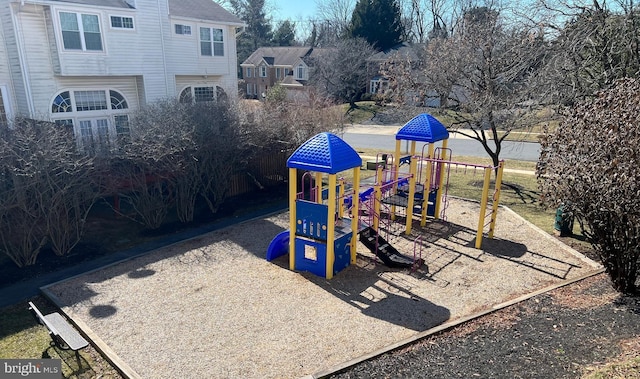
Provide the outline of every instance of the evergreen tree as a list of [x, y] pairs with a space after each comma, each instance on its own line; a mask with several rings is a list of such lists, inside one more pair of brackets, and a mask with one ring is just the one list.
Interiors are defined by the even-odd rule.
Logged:
[[400, 8], [396, 0], [359, 0], [354, 9], [351, 20], [350, 31], [351, 36], [355, 38], [363, 38], [376, 49], [380, 51], [387, 49], [401, 42], [404, 29], [401, 20]]
[[272, 33], [270, 21], [266, 16], [265, 7], [265, 0], [231, 0], [229, 1], [235, 15], [242, 19], [247, 25], [245, 32], [240, 35], [237, 40], [238, 64], [242, 63], [245, 59], [249, 57], [258, 47], [269, 46], [272, 38]]
[[275, 46], [290, 46], [294, 45], [295, 39], [295, 23], [292, 23], [288, 20], [280, 22], [273, 36], [272, 43]]

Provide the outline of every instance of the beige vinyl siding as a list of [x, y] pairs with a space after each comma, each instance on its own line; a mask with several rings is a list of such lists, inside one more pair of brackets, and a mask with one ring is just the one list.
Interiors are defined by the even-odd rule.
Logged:
[[[235, 57], [236, 53], [234, 48], [230, 48], [230, 43], [235, 42], [235, 28], [228, 27], [224, 25], [193, 22], [182, 20], [171, 19], [172, 34], [167, 42], [166, 58], [169, 69], [174, 75], [190, 75], [194, 74], [207, 75], [226, 75], [235, 74], [235, 63], [231, 68], [229, 65], [230, 57]], [[202, 56], [200, 52], [200, 27], [223, 29], [224, 51], [224, 56]], [[190, 36], [180, 35], [176, 35], [174, 29], [175, 23], [192, 26], [192, 33]]]
[[[121, 75], [136, 75], [151, 71], [155, 74], [163, 74], [162, 43], [162, 38], [157, 5], [152, 8], [150, 2], [141, 2], [141, 7], [137, 11], [122, 10], [117, 13], [120, 15], [134, 18], [135, 30], [119, 30], [110, 28], [110, 15], [114, 12], [106, 10], [86, 10], [64, 7], [53, 7], [53, 21], [56, 26], [57, 33], [56, 37], [60, 60], [61, 70], [60, 74], [64, 76]], [[98, 14], [100, 22], [100, 31], [103, 49], [102, 51], [90, 51], [64, 50], [60, 24], [59, 15], [61, 11], [79, 13]], [[142, 5], [146, 3], [146, 8]]]
[[[29, 4], [22, 6], [18, 3], [9, 4], [1, 13], [2, 17], [0, 25], [3, 29], [3, 35], [7, 52], [7, 56], [12, 85], [11, 88], [14, 97], [11, 101], [15, 104], [14, 113], [24, 115], [30, 115], [28, 83], [27, 81], [29, 73], [23, 70], [22, 61], [27, 65], [26, 59], [31, 54], [27, 54], [27, 46], [21, 45], [15, 37], [22, 38], [25, 34], [29, 35], [30, 31], [25, 29], [20, 25], [23, 19], [30, 25], [33, 24], [37, 31], [38, 20], [42, 20], [44, 14], [41, 6]], [[49, 58], [45, 58], [48, 65]]]

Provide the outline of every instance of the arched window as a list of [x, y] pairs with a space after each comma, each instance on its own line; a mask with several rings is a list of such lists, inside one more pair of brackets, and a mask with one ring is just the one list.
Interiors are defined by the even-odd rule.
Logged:
[[186, 87], [181, 93], [179, 97], [179, 102], [181, 103], [185, 103], [187, 104], [192, 102], [193, 100], [191, 87]]
[[128, 109], [128, 105], [122, 94], [116, 91], [110, 89], [111, 109], [116, 110], [124, 109]]
[[72, 128], [76, 137], [79, 146], [82, 150], [91, 154], [99, 154], [112, 151], [118, 141], [125, 140], [129, 133], [129, 119], [126, 112], [129, 108], [126, 99], [119, 91], [111, 89], [87, 89], [83, 90], [69, 90], [58, 93], [54, 98], [51, 105], [51, 118], [57, 125], [65, 125]]
[[73, 112], [71, 102], [70, 91], [62, 92], [55, 97], [52, 104], [52, 113], [56, 113]]

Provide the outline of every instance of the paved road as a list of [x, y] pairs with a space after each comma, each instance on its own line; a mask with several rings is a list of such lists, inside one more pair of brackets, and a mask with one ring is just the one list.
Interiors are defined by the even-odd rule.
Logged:
[[[342, 136], [345, 141], [355, 148], [368, 148], [384, 150], [391, 150], [395, 149], [395, 139], [394, 135], [398, 128], [397, 126], [372, 126], [368, 127], [355, 127], [347, 128]], [[537, 161], [539, 157], [540, 147], [539, 143], [529, 142], [517, 142], [505, 141], [502, 145], [501, 158], [529, 161]], [[452, 134], [448, 143], [448, 147], [451, 148], [454, 156], [469, 156], [488, 157], [481, 144], [477, 141], [458, 135]], [[416, 146], [419, 151], [423, 148], [421, 143]], [[404, 141], [402, 148], [404, 152], [407, 145]]]

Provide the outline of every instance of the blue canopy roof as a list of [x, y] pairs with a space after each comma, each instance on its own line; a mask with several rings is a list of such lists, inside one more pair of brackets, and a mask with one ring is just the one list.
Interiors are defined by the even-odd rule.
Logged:
[[445, 126], [433, 116], [425, 113], [416, 116], [405, 124], [396, 134], [396, 140], [402, 140], [417, 141], [431, 143], [447, 139], [449, 138], [449, 134]]
[[341, 138], [331, 133], [325, 132], [316, 135], [305, 142], [287, 159], [287, 167], [301, 169], [318, 172], [333, 174], [352, 168], [359, 167], [362, 165], [362, 160], [356, 151]]

